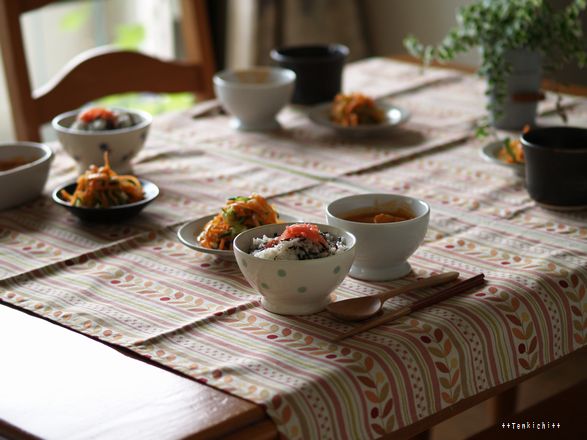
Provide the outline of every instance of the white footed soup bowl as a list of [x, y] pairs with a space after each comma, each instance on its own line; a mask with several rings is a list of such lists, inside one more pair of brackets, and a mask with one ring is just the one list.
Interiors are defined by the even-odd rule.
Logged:
[[[357, 252], [354, 263], [350, 271], [350, 276], [358, 279], [372, 281], [380, 281], [391, 280], [403, 277], [411, 271], [411, 267], [407, 260], [417, 249], [425, 237], [429, 222], [430, 208], [426, 202], [415, 198], [392, 194], [379, 194], [371, 193], [343, 197], [332, 202], [327, 206], [326, 215], [328, 224], [333, 225], [348, 231], [355, 235], [357, 240]], [[348, 218], [367, 211], [380, 212], [402, 212], [411, 214], [411, 218], [401, 221], [385, 223], [369, 223], [349, 220]]]
[[291, 100], [296, 76], [294, 72], [288, 69], [273, 67], [255, 67], [244, 70], [225, 70], [215, 75], [213, 81], [216, 95], [224, 108], [234, 117], [231, 123], [234, 128], [245, 131], [262, 131], [279, 129], [280, 127], [276, 117], [280, 110]]
[[234, 251], [237, 263], [244, 276], [251, 285], [262, 297], [262, 306], [268, 311], [285, 315], [305, 315], [320, 312], [331, 302], [331, 294], [343, 281], [352, 265], [355, 254], [355, 238], [352, 234], [337, 227], [327, 225], [317, 224], [320, 230], [344, 239], [346, 249], [333, 255], [321, 258], [301, 260], [269, 260], [253, 256], [250, 252], [254, 238], [271, 237], [281, 234], [290, 223], [265, 225], [245, 231], [238, 235], [233, 242]]

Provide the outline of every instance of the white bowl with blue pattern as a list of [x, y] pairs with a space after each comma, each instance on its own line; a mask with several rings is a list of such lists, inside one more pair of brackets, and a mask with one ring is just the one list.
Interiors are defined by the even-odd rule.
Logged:
[[104, 151], [108, 151], [112, 169], [119, 173], [127, 173], [132, 170], [131, 161], [144, 146], [152, 120], [151, 114], [139, 110], [115, 109], [131, 114], [133, 119], [138, 122], [131, 127], [97, 131], [88, 131], [73, 129], [71, 127], [78, 115], [84, 109], [80, 109], [60, 114], [52, 120], [52, 125], [56, 132], [57, 136], [65, 151], [74, 159], [78, 166], [78, 170], [81, 174], [91, 165], [101, 166], [103, 162]]

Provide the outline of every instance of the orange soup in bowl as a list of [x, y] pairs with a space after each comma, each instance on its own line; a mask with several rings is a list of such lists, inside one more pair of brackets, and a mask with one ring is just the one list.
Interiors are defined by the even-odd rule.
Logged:
[[387, 223], [398, 222], [412, 219], [415, 217], [411, 212], [402, 208], [391, 211], [375, 207], [365, 209], [357, 210], [346, 214], [341, 217], [342, 218], [349, 221], [364, 223]]
[[31, 160], [20, 157], [13, 157], [15, 158], [4, 159], [0, 160], [0, 171], [8, 171], [26, 164], [31, 162], [35, 159]]

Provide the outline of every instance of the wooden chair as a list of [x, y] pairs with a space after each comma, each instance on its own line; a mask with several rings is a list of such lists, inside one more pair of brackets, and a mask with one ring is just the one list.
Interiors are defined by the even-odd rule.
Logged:
[[136, 52], [117, 50], [108, 47], [92, 49], [79, 55], [70, 61], [57, 76], [40, 88], [32, 90], [25, 56], [20, 19], [21, 14], [47, 5], [54, 0], [0, 0], [0, 42], [17, 140], [40, 141], [40, 127], [58, 114], [78, 107], [97, 98], [112, 94], [126, 92], [193, 92], [203, 99], [213, 97], [212, 78], [215, 68], [206, 4], [206, 0], [181, 0], [181, 25], [186, 55], [186, 60], [165, 61]]

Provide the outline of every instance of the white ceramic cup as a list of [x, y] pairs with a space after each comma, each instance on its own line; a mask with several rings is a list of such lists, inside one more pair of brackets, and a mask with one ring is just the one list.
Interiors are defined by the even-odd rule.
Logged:
[[[425, 237], [429, 221], [430, 207], [426, 202], [415, 198], [392, 194], [378, 194], [371, 193], [344, 197], [331, 202], [326, 209], [326, 215], [327, 223], [348, 231], [355, 235], [357, 239], [357, 253], [349, 274], [354, 278], [371, 281], [380, 281], [391, 280], [403, 277], [411, 271], [411, 267], [407, 260], [417, 249]], [[414, 218], [404, 221], [389, 223], [363, 223], [344, 219], [349, 215], [370, 208], [377, 208], [383, 211], [406, 210], [413, 214]]]
[[291, 99], [293, 93], [296, 74], [291, 70], [275, 67], [255, 67], [250, 69], [240, 70], [225, 70], [215, 75], [213, 80], [215, 92], [223, 107], [234, 117], [231, 123], [234, 128], [245, 131], [262, 131], [279, 129], [280, 127], [276, 117], [279, 112]]

